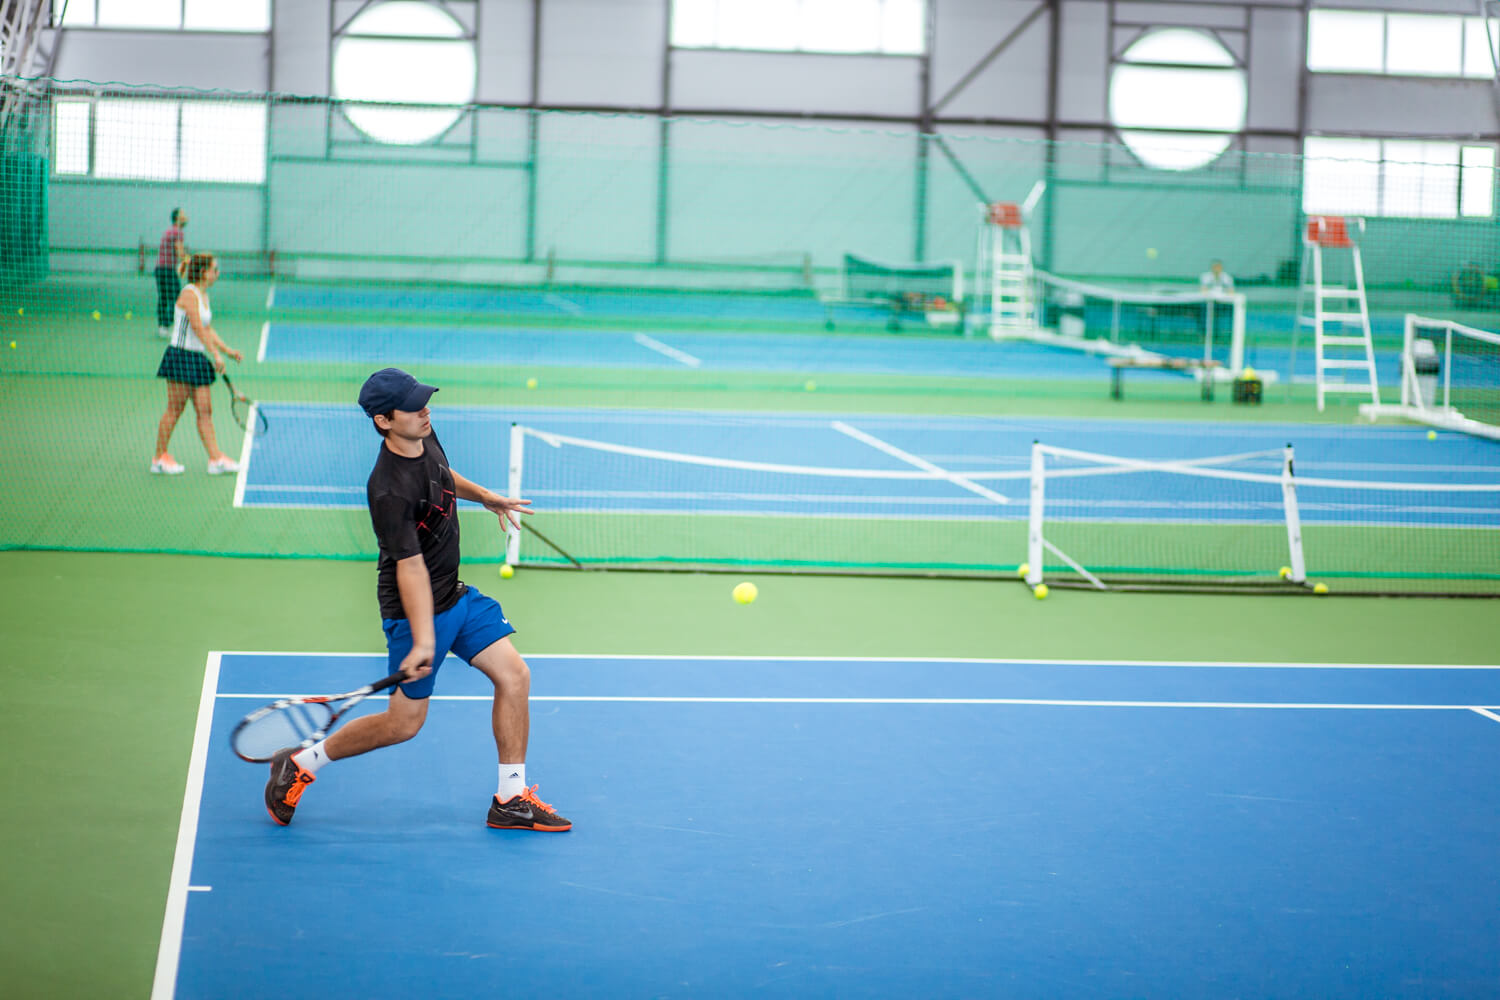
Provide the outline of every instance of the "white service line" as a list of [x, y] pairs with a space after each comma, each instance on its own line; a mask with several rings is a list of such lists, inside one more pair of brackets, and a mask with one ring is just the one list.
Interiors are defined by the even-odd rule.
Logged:
[[926, 460], [910, 454], [880, 439], [866, 433], [841, 421], [832, 421], [832, 427], [842, 433], [916, 467], [948, 481], [960, 487], [999, 504], [1010, 504], [1009, 498], [985, 487], [964, 476], [950, 472]]
[[1471, 710], [1496, 722], [1500, 722], [1500, 714], [1485, 708], [1477, 707], [1471, 707]]
[[210, 736], [222, 654], [214, 652], [209, 654], [204, 676], [186, 785], [151, 995], [151, 1000], [169, 1000], [174, 996], [183, 935], [188, 891], [195, 891], [190, 881]]
[[583, 315], [584, 311], [583, 308], [568, 300], [562, 297], [552, 293], [547, 293], [544, 297], [544, 301], [559, 307], [575, 316]]
[[702, 363], [700, 359], [670, 346], [642, 333], [636, 333], [633, 337], [634, 341], [639, 344], [679, 362], [693, 368], [699, 367]]

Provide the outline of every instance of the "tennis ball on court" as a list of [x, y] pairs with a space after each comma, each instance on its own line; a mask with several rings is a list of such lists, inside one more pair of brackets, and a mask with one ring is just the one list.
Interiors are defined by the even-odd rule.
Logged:
[[1435, 440], [1437, 436], [1435, 430], [1429, 430], [1427, 433], [1427, 440]]
[[1158, 256], [1158, 251], [1155, 247], [1146, 248], [1146, 256], [1150, 259], [1156, 259]]
[[129, 320], [133, 318], [133, 312], [129, 310], [124, 313], [124, 319]]
[[1248, 380], [1252, 380], [1257, 377], [1256, 372], [1252, 367], [1247, 366], [1241, 370], [1241, 378]]
[[15, 350], [17, 347], [17, 342], [13, 340], [9, 342], [10, 349]]
[[98, 310], [94, 310], [91, 315], [93, 320], [97, 321], [101, 319], [103, 314]]
[[1287, 566], [1282, 566], [1279, 570], [1279, 575], [1281, 579], [1289, 579], [1291, 575], [1291, 568]]
[[735, 601], [743, 605], [747, 605], [754, 602], [758, 595], [758, 589], [754, 583], [746, 581], [740, 583], [733, 588], [732, 594]]
[[1049, 587], [1044, 583], [1042, 584], [1038, 584], [1034, 589], [1034, 596], [1039, 600], [1046, 599], [1049, 593]]
[[1029, 573], [1030, 568], [1028, 563], [1022, 563], [1017, 570], [1017, 575], [1023, 578]]
[[535, 377], [527, 378], [526, 384], [526, 388], [531, 389], [535, 389], [538, 385], [538, 381]]
[[22, 307], [17, 309], [17, 316], [24, 316], [24, 308]]
[[816, 391], [817, 387], [816, 381], [809, 379], [804, 383], [804, 389], [809, 392]]
[[1320, 582], [1313, 587], [1314, 593], [1321, 595], [1326, 594], [1330, 591], [1326, 584]]
[[500, 565], [499, 572], [500, 577], [504, 579], [511, 579], [515, 573], [514, 567], [508, 563]]

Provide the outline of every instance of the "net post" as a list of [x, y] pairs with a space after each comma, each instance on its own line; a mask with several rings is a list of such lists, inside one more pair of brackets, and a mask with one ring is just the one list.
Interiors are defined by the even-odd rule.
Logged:
[[[1404, 330], [1401, 369], [1400, 406], [1405, 407], [1413, 405], [1412, 396], [1416, 389], [1415, 380], [1414, 358], [1412, 353], [1415, 336], [1415, 314], [1406, 313], [1404, 317]], [[1420, 391], [1415, 392], [1420, 402]]]
[[1244, 366], [1244, 350], [1245, 346], [1247, 299], [1245, 293], [1233, 293], [1230, 297], [1232, 312], [1230, 357], [1230, 371], [1237, 376]]
[[1045, 464], [1042, 446], [1039, 441], [1033, 441], [1031, 458], [1030, 498], [1027, 559], [1028, 569], [1025, 580], [1028, 585], [1035, 586], [1042, 582], [1044, 549], [1043, 542], [1043, 519]]
[[[518, 500], [522, 495], [522, 469], [525, 433], [525, 428], [514, 422], [511, 425], [509, 447], [508, 496]], [[512, 527], [507, 533], [505, 561], [512, 566], [518, 565], [520, 551], [521, 533], [519, 528]]]
[[1297, 584], [1303, 584], [1307, 580], [1301, 534], [1300, 517], [1296, 496], [1294, 476], [1294, 452], [1292, 444], [1288, 443], [1285, 448], [1281, 483], [1283, 495], [1286, 526], [1288, 534], [1290, 581]]

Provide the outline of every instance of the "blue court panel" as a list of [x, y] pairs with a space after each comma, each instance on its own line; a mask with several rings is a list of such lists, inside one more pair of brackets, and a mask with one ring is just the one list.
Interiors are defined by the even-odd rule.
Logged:
[[1500, 669], [1406, 669], [912, 661], [529, 657], [535, 678], [529, 776], [576, 827], [568, 834], [499, 833], [482, 825], [495, 774], [486, 682], [457, 660], [444, 667], [427, 727], [414, 742], [330, 765], [308, 791], [290, 828], [274, 827], [261, 804], [265, 770], [233, 759], [225, 740], [234, 721], [270, 693], [343, 689], [382, 673], [384, 658], [225, 654], [195, 756], [205, 775], [195, 820], [184, 829], [192, 870], [175, 872], [169, 912], [182, 914], [180, 944], [174, 984], [176, 997], [476, 997], [517, 990], [573, 997], [1491, 997], [1499, 971], [1500, 799], [1492, 794], [1500, 724], [1471, 708], [1500, 703]]
[[[1063, 418], [894, 416], [524, 408], [438, 407], [433, 423], [453, 466], [473, 481], [503, 490], [507, 481], [511, 421], [563, 435], [637, 448], [774, 464], [911, 473], [913, 465], [836, 430], [837, 419], [940, 468], [965, 475], [1015, 501], [1004, 506], [946, 480], [837, 479], [687, 465], [554, 448], [528, 437], [522, 492], [542, 511], [753, 513], [793, 516], [813, 512], [880, 513], [929, 518], [1024, 519], [1032, 442], [1141, 459], [1180, 460], [1274, 449], [1295, 443], [1299, 477], [1390, 482], [1500, 483], [1500, 453], [1491, 442], [1455, 433], [1428, 442], [1424, 428], [1392, 427], [1346, 428], [1324, 425], [1146, 421], [1096, 421]], [[365, 483], [382, 443], [360, 411], [352, 406], [266, 404], [275, 431], [255, 441], [243, 488], [244, 506], [363, 508]], [[1157, 473], [1057, 479], [1047, 492], [1062, 517], [1074, 508], [1092, 519], [1279, 522], [1282, 517], [1279, 485], [1254, 487]], [[1377, 516], [1396, 524], [1500, 525], [1500, 499], [1494, 491], [1434, 496], [1423, 492], [1373, 498], [1361, 491], [1307, 487], [1301, 495], [1304, 524], [1366, 522]], [[1278, 457], [1230, 467], [1270, 475], [1280, 474]]]
[[[443, 364], [497, 365], [515, 368], [584, 367], [635, 369], [789, 372], [803, 374], [855, 374], [1067, 380], [1107, 379], [1109, 370], [1103, 358], [1082, 351], [1011, 341], [997, 343], [986, 337], [903, 337], [850, 334], [700, 333], [656, 330], [649, 335], [622, 331], [414, 325], [319, 323], [272, 321], [266, 329], [263, 357], [266, 362], [359, 362], [402, 365]], [[1287, 373], [1292, 360], [1289, 349], [1254, 346], [1246, 348], [1245, 364], [1265, 370]], [[1382, 350], [1376, 354], [1378, 378], [1383, 385], [1399, 385], [1399, 352]], [[1202, 357], [1202, 344], [1153, 344], [1151, 349], [1174, 356]], [[1130, 372], [1130, 379], [1181, 380], [1181, 374], [1143, 370]], [[1313, 358], [1310, 343], [1296, 359], [1304, 375], [1312, 371]], [[1215, 355], [1226, 361], [1227, 343]]]

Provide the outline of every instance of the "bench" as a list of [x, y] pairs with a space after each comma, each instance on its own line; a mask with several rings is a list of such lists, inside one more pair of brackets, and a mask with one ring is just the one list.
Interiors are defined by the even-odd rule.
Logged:
[[1212, 370], [1221, 367], [1220, 362], [1213, 360], [1178, 358], [1153, 355], [1114, 356], [1107, 359], [1112, 374], [1111, 397], [1117, 400], [1123, 399], [1123, 372], [1128, 369], [1160, 370], [1177, 372], [1200, 380], [1201, 396], [1204, 401], [1212, 401], [1214, 381]]

